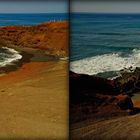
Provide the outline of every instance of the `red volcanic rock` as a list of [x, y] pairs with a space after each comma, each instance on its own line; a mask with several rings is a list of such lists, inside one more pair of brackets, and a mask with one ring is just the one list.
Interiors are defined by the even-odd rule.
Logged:
[[105, 95], [97, 93], [96, 96], [98, 99], [98, 100], [102, 100], [102, 104], [107, 105], [115, 105], [119, 107], [119, 108], [123, 110], [127, 110], [128, 109], [133, 110], [133, 103], [130, 97], [126, 94], [120, 94], [116, 96], [109, 95]]
[[115, 116], [119, 116], [128, 115], [127, 109], [132, 110], [133, 110], [133, 104], [131, 99], [126, 93], [120, 94], [120, 92], [113, 92], [115, 91], [113, 88], [114, 86], [115, 85], [109, 83], [111, 82], [106, 79], [97, 77], [84, 74], [77, 74], [73, 72], [70, 72], [70, 111], [71, 117], [70, 119], [72, 123], [78, 122], [80, 121], [92, 119], [93, 120], [110, 118]]
[[38, 25], [32, 26], [10, 26], [0, 27], [0, 43], [3, 41], [9, 42], [14, 45], [16, 45], [20, 47], [26, 47], [38, 49], [43, 49], [47, 51], [49, 55], [51, 55], [63, 57], [68, 55], [68, 33], [69, 27], [68, 22], [64, 22], [49, 22]]
[[119, 107], [124, 110], [128, 109], [132, 110], [133, 108], [133, 103], [130, 97], [127, 95], [119, 94], [121, 95], [116, 96], [116, 101], [118, 102], [116, 102]]

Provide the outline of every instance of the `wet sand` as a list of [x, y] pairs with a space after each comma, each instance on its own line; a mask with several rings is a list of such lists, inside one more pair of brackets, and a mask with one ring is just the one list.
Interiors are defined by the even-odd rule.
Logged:
[[67, 75], [68, 77], [67, 66], [68, 62], [64, 61], [51, 61], [47, 62], [29, 62], [23, 65], [19, 69], [0, 76], [0, 135], [0, 139], [11, 139], [9, 138], [20, 139], [24, 138], [31, 139], [59, 139], [63, 140], [68, 138], [68, 85], [68, 81]]

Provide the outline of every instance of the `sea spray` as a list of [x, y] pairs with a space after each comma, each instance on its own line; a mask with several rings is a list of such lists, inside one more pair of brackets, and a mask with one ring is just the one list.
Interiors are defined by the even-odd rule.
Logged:
[[0, 67], [3, 67], [7, 65], [12, 65], [13, 63], [14, 62], [20, 60], [22, 57], [23, 56], [19, 54], [19, 52], [11, 48], [3, 47], [1, 48], [0, 49]]
[[140, 67], [140, 50], [138, 49], [133, 49], [131, 53], [131, 54], [123, 56], [121, 53], [112, 53], [101, 55], [99, 55], [83, 59], [75, 61], [72, 61], [70, 64], [70, 69], [75, 72], [78, 73], [82, 73], [92, 75], [105, 72], [114, 71], [118, 71], [125, 68], [134, 67]]

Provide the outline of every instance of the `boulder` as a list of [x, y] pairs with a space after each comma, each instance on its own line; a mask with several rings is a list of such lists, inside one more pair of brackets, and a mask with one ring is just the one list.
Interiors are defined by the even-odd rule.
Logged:
[[121, 95], [116, 96], [116, 104], [121, 108], [119, 109], [126, 110], [128, 109], [133, 110], [133, 103], [130, 97], [127, 95], [119, 94]]
[[70, 119], [72, 123], [74, 123], [82, 121], [91, 119], [95, 121], [120, 116], [128, 115], [131, 113], [128, 110], [133, 112], [134, 108], [133, 107], [133, 103], [129, 95], [125, 92], [121, 92], [121, 94], [119, 90], [115, 90], [119, 87], [116, 86], [116, 82], [118, 82], [118, 80], [114, 81], [115, 80], [110, 80], [95, 76], [88, 75], [84, 74], [79, 74], [72, 72], [70, 72], [70, 111], [71, 115]]

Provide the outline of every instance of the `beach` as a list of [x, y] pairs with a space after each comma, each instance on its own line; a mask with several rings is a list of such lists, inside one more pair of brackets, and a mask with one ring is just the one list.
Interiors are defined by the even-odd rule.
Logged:
[[67, 58], [68, 54], [68, 39], [68, 24], [65, 20], [64, 22], [52, 22], [44, 23], [39, 25], [31, 26], [8, 26], [0, 27], [0, 31], [2, 35], [0, 39], [0, 47], [12, 48], [18, 52], [23, 58], [15, 61], [4, 67], [0, 67], [0, 125], [2, 126], [0, 129], [0, 139], [54, 139], [68, 139], [68, 62]]
[[0, 123], [2, 127], [0, 129], [0, 138], [44, 138], [44, 139], [48, 138], [55, 139], [55, 138], [66, 139], [68, 136], [68, 107], [67, 80], [67, 62], [63, 61], [59, 61], [55, 62], [49, 61], [51, 62], [30, 62], [23, 65], [17, 70], [9, 73], [0, 77], [0, 107]]

